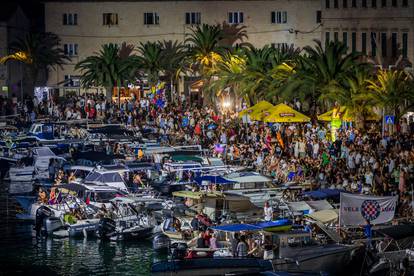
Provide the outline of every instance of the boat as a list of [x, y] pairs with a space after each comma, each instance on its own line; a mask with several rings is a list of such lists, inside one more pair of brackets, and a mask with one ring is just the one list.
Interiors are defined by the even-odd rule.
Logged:
[[38, 180], [49, 179], [49, 166], [50, 162], [54, 160], [56, 162], [62, 167], [66, 160], [66, 159], [55, 155], [49, 147], [36, 147], [31, 150], [30, 154], [26, 158], [22, 158], [20, 162], [10, 168], [4, 179], [6, 180], [10, 180], [11, 186], [16, 184], [17, 185], [21, 182], [29, 182], [34, 180]]
[[256, 172], [249, 172], [244, 171], [240, 172], [235, 172], [222, 176], [229, 182], [221, 185], [225, 193], [230, 194], [235, 194], [245, 196], [249, 198], [252, 203], [261, 208], [263, 207], [266, 201], [276, 201], [281, 199], [283, 193], [280, 188], [272, 183], [272, 179], [261, 174]]
[[200, 213], [201, 211], [207, 215], [210, 219], [218, 221], [225, 219], [225, 220], [252, 221], [261, 219], [263, 214], [263, 209], [256, 206], [251, 202], [249, 197], [236, 194], [229, 194], [218, 191], [179, 191], [177, 192], [173, 192], [173, 197], [184, 198], [185, 200], [185, 205], [191, 210], [196, 213]]
[[100, 219], [98, 227], [96, 230], [96, 234], [99, 238], [113, 241], [132, 240], [141, 241], [153, 235], [155, 223], [149, 214], [139, 213], [137, 209], [135, 209], [127, 199], [115, 199], [110, 202], [114, 202], [114, 208], [112, 208], [111, 217], [104, 217]]

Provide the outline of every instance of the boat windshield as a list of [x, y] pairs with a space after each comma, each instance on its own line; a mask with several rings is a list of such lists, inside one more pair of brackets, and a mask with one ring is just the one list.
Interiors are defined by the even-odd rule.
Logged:
[[112, 173], [104, 173], [104, 174], [96, 172], [94, 172], [90, 174], [85, 178], [85, 182], [97, 182], [108, 183], [119, 182], [123, 182], [123, 180], [119, 173], [114, 172]]

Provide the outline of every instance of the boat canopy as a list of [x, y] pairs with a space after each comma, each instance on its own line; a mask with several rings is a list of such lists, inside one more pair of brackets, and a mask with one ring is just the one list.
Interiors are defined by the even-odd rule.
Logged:
[[194, 179], [196, 183], [200, 185], [205, 184], [202, 182], [208, 182], [212, 184], [221, 184], [219, 185], [227, 184], [236, 183], [236, 182], [225, 178], [221, 176], [208, 175], [197, 177]]
[[185, 162], [183, 161], [188, 161], [201, 162], [199, 163], [203, 162], [203, 159], [201, 157], [190, 155], [172, 155], [172, 160], [176, 162], [181, 162], [179, 161]]
[[173, 196], [187, 198], [196, 199], [200, 199], [203, 197], [224, 197], [224, 194], [220, 192], [202, 192], [184, 191], [179, 191], [175, 192], [172, 192]]
[[333, 206], [326, 200], [316, 200], [314, 201], [306, 201], [306, 202], [312, 209], [316, 211], [327, 210], [333, 209]]
[[290, 221], [287, 219], [283, 219], [279, 220], [266, 222], [261, 222], [253, 224], [235, 224], [223, 225], [212, 227], [210, 227], [214, 230], [219, 231], [231, 232], [250, 231], [257, 231], [266, 230], [267, 228], [271, 228], [290, 224]]
[[56, 156], [54, 152], [48, 147], [36, 147], [38, 148], [34, 148], [33, 151], [34, 154], [40, 157], [45, 157]]
[[247, 183], [266, 182], [270, 182], [273, 180], [272, 179], [262, 175], [258, 173], [252, 172], [247, 172], [245, 173], [233, 173], [224, 177], [228, 180], [239, 183]]
[[338, 210], [331, 209], [329, 210], [323, 210], [319, 211], [306, 215], [307, 216], [314, 220], [319, 221], [322, 223], [328, 223], [334, 221], [338, 219]]
[[340, 193], [343, 192], [344, 192], [344, 190], [338, 189], [319, 189], [321, 190], [309, 191], [304, 193], [303, 196], [305, 196], [317, 199], [323, 199], [330, 198], [339, 197]]

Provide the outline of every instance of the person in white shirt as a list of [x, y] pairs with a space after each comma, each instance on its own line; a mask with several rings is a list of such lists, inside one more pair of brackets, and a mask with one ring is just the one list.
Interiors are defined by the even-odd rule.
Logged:
[[265, 203], [264, 210], [264, 217], [265, 221], [271, 221], [273, 218], [273, 208], [268, 204], [270, 203], [266, 201]]

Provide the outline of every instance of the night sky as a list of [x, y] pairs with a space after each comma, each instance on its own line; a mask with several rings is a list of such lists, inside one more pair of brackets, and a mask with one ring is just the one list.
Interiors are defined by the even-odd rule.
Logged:
[[[43, 31], [44, 29], [44, 7], [41, 0], [17, 0], [15, 1], [7, 1], [0, 3], [4, 7], [12, 7], [18, 5], [22, 8], [26, 15], [29, 19], [31, 23], [31, 27], [32, 31]], [[8, 8], [4, 9], [4, 8], [1, 10], [9, 10]], [[0, 9], [0, 13], [2, 12]]]

